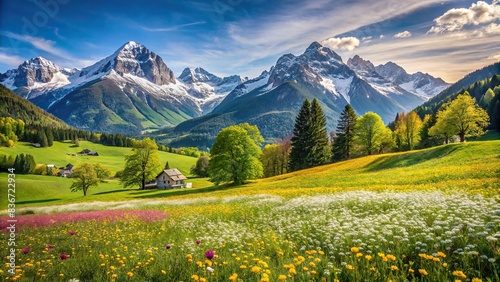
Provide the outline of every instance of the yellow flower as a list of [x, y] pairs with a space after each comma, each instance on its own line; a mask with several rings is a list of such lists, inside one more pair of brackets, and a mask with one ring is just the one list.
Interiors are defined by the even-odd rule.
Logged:
[[389, 253], [386, 257], [391, 260], [394, 261], [396, 260], [396, 257], [394, 255], [390, 254]]
[[242, 265], [241, 264], [240, 269], [245, 269], [248, 267], [246, 265]]
[[445, 258], [446, 256], [447, 255], [442, 252], [437, 252], [437, 255], [440, 257]]
[[230, 281], [236, 281], [236, 280], [238, 276], [236, 273], [233, 273], [229, 278]]
[[399, 269], [397, 266], [393, 265], [392, 267], [391, 265], [391, 270], [394, 271], [398, 271]]
[[358, 253], [359, 252], [359, 248], [357, 247], [351, 247], [351, 249], [350, 249], [352, 253]]
[[315, 268], [316, 266], [314, 262], [310, 262], [309, 265], [311, 268]]
[[448, 265], [447, 263], [443, 263], [442, 266], [446, 268]]
[[261, 269], [261, 268], [257, 266], [253, 266], [251, 269], [251, 272], [256, 273], [260, 273]]
[[409, 269], [408, 272], [410, 273], [414, 273], [414, 270], [413, 269]]
[[349, 270], [354, 270], [354, 266], [353, 266], [349, 264], [345, 266], [347, 267], [346, 268]]
[[62, 273], [59, 274], [60, 277], [64, 277], [64, 274]]
[[[285, 275], [279, 275], [278, 278], [279, 281], [283, 281], [287, 279], [287, 276]], [[479, 280], [478, 282], [480, 282]]]
[[356, 256], [358, 258], [363, 256], [363, 254], [361, 253], [357, 253]]
[[199, 279], [199, 276], [194, 274], [191, 276], [191, 280], [192, 279], [196, 281], [200, 280]]
[[366, 254], [365, 259], [369, 261], [372, 259], [372, 256], [368, 255], [367, 256]]
[[161, 270], [161, 273], [164, 275], [166, 275], [167, 272], [165, 270]]
[[317, 272], [313, 270], [309, 273], [312, 275], [316, 275], [317, 273]]
[[370, 271], [375, 272], [376, 271], [375, 267], [371, 267], [370, 270]]
[[268, 277], [264, 277], [260, 279], [260, 282], [269, 282], [270, 281]]
[[433, 261], [436, 262], [440, 262], [440, 258], [435, 257], [434, 259], [433, 257]]
[[477, 278], [473, 278], [471, 282], [482, 282], [482, 279]]
[[207, 259], [205, 262], [205, 265], [208, 266], [212, 266], [212, 261]]
[[425, 269], [419, 269], [419, 272], [420, 274], [425, 276], [429, 274], [428, 273]]
[[119, 276], [117, 274], [112, 274], [111, 278], [115, 279]]
[[289, 274], [292, 275], [296, 275], [297, 273], [295, 268], [290, 268], [289, 270]]
[[466, 276], [462, 271], [458, 270], [457, 270], [452, 273], [453, 275], [458, 277], [463, 278], [464, 278], [465, 280]]
[[135, 275], [131, 272], [127, 272], [127, 276], [130, 277], [134, 276]]
[[196, 265], [201, 268], [202, 266], [203, 268], [203, 263], [200, 261], [198, 261], [197, 260]]
[[198, 280], [201, 282], [206, 282], [206, 278], [203, 278], [203, 277]]

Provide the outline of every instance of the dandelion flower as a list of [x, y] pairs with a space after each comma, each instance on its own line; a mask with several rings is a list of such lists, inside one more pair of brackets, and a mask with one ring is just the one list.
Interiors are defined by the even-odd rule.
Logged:
[[236, 281], [236, 280], [238, 276], [236, 273], [233, 273], [229, 278], [230, 281]]
[[419, 272], [420, 274], [425, 276], [429, 274], [428, 273], [425, 269], [419, 269]]
[[279, 275], [278, 278], [279, 281], [283, 281], [287, 279], [287, 276], [285, 275]]
[[359, 252], [359, 248], [357, 247], [351, 247], [351, 249], [350, 249], [352, 253], [358, 253]]
[[457, 270], [452, 273], [453, 275], [458, 277], [463, 278], [464, 278], [465, 280], [466, 276], [462, 271], [458, 270]]

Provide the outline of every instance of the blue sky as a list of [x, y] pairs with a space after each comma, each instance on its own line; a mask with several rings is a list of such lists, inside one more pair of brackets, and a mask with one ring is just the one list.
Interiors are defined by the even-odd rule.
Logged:
[[317, 41], [333, 49], [341, 55], [345, 61], [356, 54], [377, 64], [393, 61], [401, 65], [410, 72], [423, 71], [452, 82], [471, 71], [500, 60], [500, 0], [475, 1], [395, 0], [317, 0], [313, 1], [289, 0], [276, 1], [254, 0], [119, 1], [37, 0], [22, 0], [14, 1], [0, 0], [0, 73], [16, 67], [23, 61], [32, 57], [42, 56], [64, 67], [85, 67], [111, 54], [126, 42], [132, 40], [143, 44], [163, 58], [166, 63], [178, 77], [184, 67], [202, 67], [218, 76], [236, 74], [253, 77], [272, 66], [280, 56], [286, 53], [301, 54], [310, 43]]

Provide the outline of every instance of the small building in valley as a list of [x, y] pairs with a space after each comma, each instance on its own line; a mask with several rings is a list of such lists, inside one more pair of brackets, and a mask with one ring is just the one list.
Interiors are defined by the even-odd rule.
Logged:
[[162, 171], [156, 178], [156, 185], [158, 189], [184, 188], [186, 187], [184, 181], [188, 179], [178, 170], [178, 169], [175, 168], [171, 169], [167, 169]]

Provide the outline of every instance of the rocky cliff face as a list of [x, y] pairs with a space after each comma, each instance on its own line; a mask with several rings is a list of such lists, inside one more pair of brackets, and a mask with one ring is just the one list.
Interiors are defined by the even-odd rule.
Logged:
[[61, 72], [62, 69], [51, 62], [41, 57], [37, 57], [26, 61], [18, 67], [17, 72], [14, 79], [14, 85], [17, 87], [29, 86], [33, 86], [36, 82], [45, 83], [50, 82], [56, 73]]
[[118, 74], [122, 75], [126, 73], [139, 77], [142, 77], [158, 85], [166, 85], [171, 83], [175, 84], [176, 83], [174, 74], [163, 61], [162, 58], [153, 52], [149, 51], [144, 45], [130, 41], [119, 49], [114, 59], [114, 64], [113, 68]]

